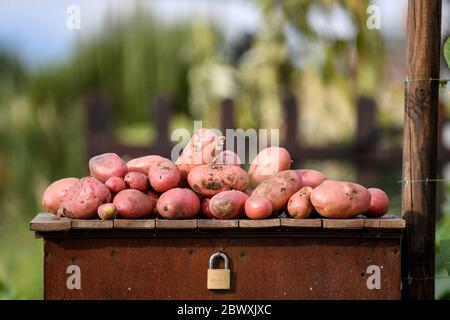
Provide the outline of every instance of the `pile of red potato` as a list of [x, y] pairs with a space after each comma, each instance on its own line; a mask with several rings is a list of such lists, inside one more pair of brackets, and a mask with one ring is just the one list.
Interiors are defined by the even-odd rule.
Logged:
[[89, 164], [90, 176], [82, 178], [65, 178], [52, 183], [43, 193], [42, 206], [49, 212], [71, 218], [88, 219], [99, 217], [103, 219], [121, 218], [126, 219], [151, 218], [188, 219], [200, 216], [204, 218], [230, 219], [239, 218], [264, 219], [285, 212], [291, 217], [299, 219], [310, 217], [315, 212], [326, 218], [351, 218], [361, 214], [373, 218], [383, 216], [389, 209], [389, 199], [382, 190], [375, 188], [368, 189], [355, 183], [330, 180], [321, 173], [310, 169], [290, 169], [291, 159], [289, 152], [282, 147], [270, 147], [261, 151], [252, 162], [247, 173], [242, 167], [238, 155], [230, 151], [222, 151], [223, 139], [207, 129], [201, 129], [195, 133], [175, 163], [169, 159], [156, 155], [145, 156], [125, 162], [115, 153], [109, 153], [96, 156], [90, 159]]

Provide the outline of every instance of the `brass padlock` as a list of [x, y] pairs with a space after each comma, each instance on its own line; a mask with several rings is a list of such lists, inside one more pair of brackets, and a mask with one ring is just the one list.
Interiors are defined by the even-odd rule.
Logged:
[[[227, 256], [221, 252], [217, 252], [210, 257], [208, 265], [207, 278], [207, 289], [213, 290], [218, 289], [227, 290], [225, 289], [230, 289], [230, 276], [229, 261]], [[222, 258], [224, 261], [224, 269], [214, 269], [214, 261], [218, 258]]]

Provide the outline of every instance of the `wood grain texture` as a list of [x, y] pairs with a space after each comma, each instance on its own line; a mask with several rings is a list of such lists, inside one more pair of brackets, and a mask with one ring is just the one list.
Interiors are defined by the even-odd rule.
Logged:
[[[407, 30], [407, 79], [413, 80], [405, 84], [405, 105], [404, 128], [403, 157], [403, 177], [410, 181], [432, 179], [436, 179], [438, 94], [438, 81], [425, 81], [431, 78], [439, 79], [439, 65], [441, 33], [441, 0], [409, 0]], [[413, 182], [403, 183], [402, 196], [402, 216], [407, 222], [408, 227], [404, 244], [404, 277], [410, 280], [405, 282], [404, 297], [408, 299], [434, 299], [434, 282], [435, 260], [434, 246], [435, 236], [436, 186], [434, 182]], [[417, 79], [426, 79], [424, 81], [413, 81]]]
[[197, 222], [197, 226], [199, 229], [206, 228], [238, 228], [239, 224], [237, 219], [226, 220], [214, 219], [198, 219]]
[[31, 220], [29, 227], [31, 231], [38, 231], [42, 232], [51, 231], [65, 231], [71, 229], [71, 219], [63, 217], [57, 219], [56, 215], [48, 213], [39, 213], [36, 217]]
[[360, 229], [364, 228], [364, 219], [322, 219], [322, 224], [323, 228], [328, 229], [326, 228], [343, 229]]
[[114, 228], [117, 229], [154, 229], [155, 227], [155, 219], [138, 219], [134, 220], [130, 219], [114, 219]]
[[403, 219], [364, 219], [364, 228], [368, 228], [387, 229], [405, 229], [406, 227], [406, 221]]
[[155, 229], [196, 229], [197, 227], [197, 219], [177, 220], [156, 219]]
[[72, 229], [112, 229], [113, 227], [113, 220], [107, 220], [95, 219], [91, 220], [79, 219], [72, 219], [71, 225]]
[[[295, 237], [296, 232], [288, 232], [278, 236], [267, 236], [262, 232], [254, 232], [253, 236], [239, 237], [237, 228], [236, 235], [226, 237], [212, 233], [206, 236], [160, 237], [159, 235], [143, 237], [69, 238], [65, 237], [45, 239], [44, 274], [44, 299], [152, 299], [161, 300], [196, 299], [247, 300], [274, 299], [309, 299], [313, 300], [330, 299], [400, 299], [400, 238], [373, 237], [369, 238], [353, 237]], [[218, 250], [223, 252], [229, 257], [231, 273], [231, 290], [207, 291], [207, 268], [209, 257]], [[74, 265], [80, 268], [81, 289], [67, 289], [67, 268]], [[368, 268], [373, 265], [381, 267], [380, 280], [380, 289], [373, 290], [367, 287], [371, 273]]]
[[280, 218], [280, 226], [283, 227], [304, 228], [318, 228], [322, 227], [322, 220], [320, 219], [300, 219], [284, 218]]
[[239, 222], [239, 227], [242, 228], [265, 228], [280, 227], [280, 219], [278, 218], [274, 218], [272, 219], [255, 220], [245, 219], [240, 219]]
[[275, 227], [294, 228], [315, 228], [356, 229], [354, 228], [404, 229], [406, 224], [405, 220], [396, 218], [393, 216], [387, 216], [377, 219], [360, 218], [352, 219], [304, 219], [278, 218], [261, 220], [237, 219], [228, 220], [210, 219], [175, 220], [155, 219], [117, 219], [106, 221], [97, 219], [93, 220], [72, 219], [61, 217], [58, 221], [55, 215], [47, 213], [39, 213], [30, 223], [30, 230], [39, 232], [64, 231], [72, 229], [99, 229], [165, 229], [210, 229], [255, 228], [271, 228]]

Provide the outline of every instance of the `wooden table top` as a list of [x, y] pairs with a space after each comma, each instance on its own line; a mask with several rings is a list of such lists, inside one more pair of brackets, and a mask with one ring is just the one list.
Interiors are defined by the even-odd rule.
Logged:
[[334, 229], [402, 229], [406, 228], [406, 221], [398, 218], [392, 215], [385, 215], [384, 217], [376, 219], [371, 219], [361, 216], [351, 219], [327, 219], [323, 218], [297, 219], [282, 217], [260, 220], [238, 219], [227, 220], [211, 219], [169, 220], [163, 219], [122, 219], [106, 220], [94, 219], [90, 220], [72, 219], [64, 217], [57, 219], [55, 215], [48, 213], [39, 213], [31, 221], [29, 226], [31, 231], [44, 232], [76, 230], [80, 230], [84, 229], [88, 230], [131, 229], [138, 229], [142, 230], [149, 229], [238, 229], [275, 228], [302, 228], [307, 229], [311, 228]]

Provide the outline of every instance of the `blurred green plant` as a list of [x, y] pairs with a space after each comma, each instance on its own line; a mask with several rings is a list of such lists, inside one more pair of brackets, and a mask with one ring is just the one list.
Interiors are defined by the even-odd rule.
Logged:
[[[443, 206], [443, 216], [438, 223], [436, 234], [436, 246], [437, 264], [436, 268], [438, 274], [443, 275], [450, 276], [450, 200], [447, 196]], [[450, 70], [450, 37], [444, 41], [443, 50], [444, 57], [448, 67]], [[450, 283], [446, 288], [441, 290], [440, 297], [446, 299], [450, 299]], [[450, 194], [450, 184], [444, 182], [445, 192], [446, 195]], [[447, 80], [441, 80], [440, 85], [445, 87], [447, 84]]]

